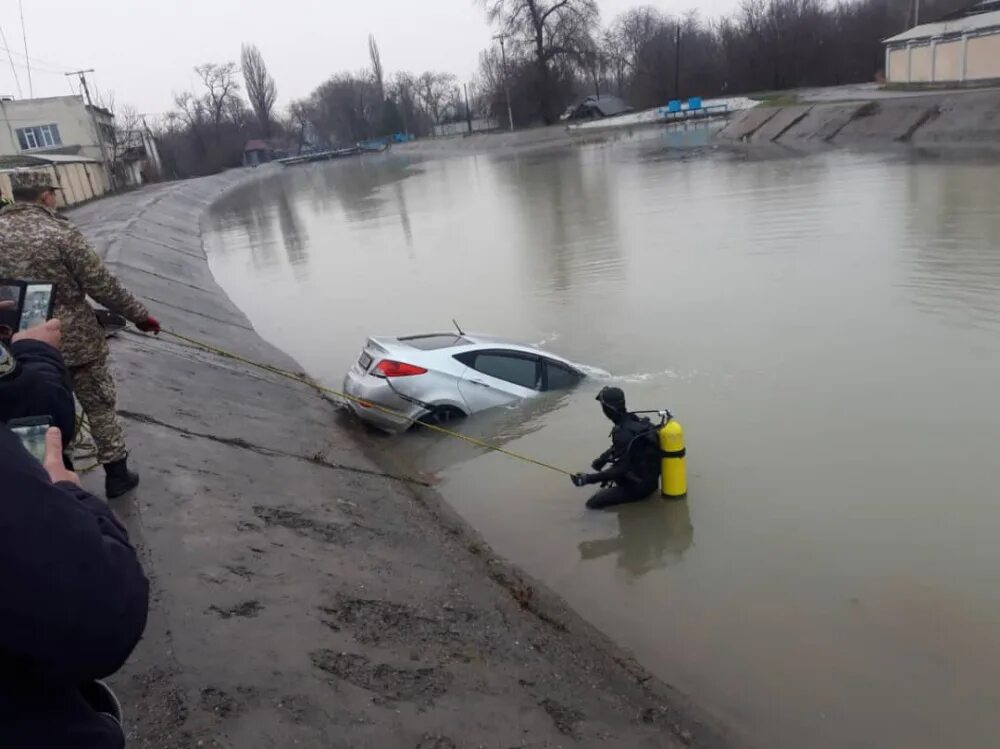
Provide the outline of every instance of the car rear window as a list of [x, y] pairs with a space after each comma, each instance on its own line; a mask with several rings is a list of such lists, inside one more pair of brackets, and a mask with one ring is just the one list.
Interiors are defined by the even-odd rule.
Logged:
[[522, 354], [518, 354], [495, 351], [487, 352], [471, 352], [455, 356], [457, 360], [486, 375], [527, 388], [537, 390], [541, 389], [541, 372], [538, 360], [534, 357]]
[[430, 351], [459, 346], [469, 345], [472, 342], [460, 335], [448, 334], [446, 335], [423, 335], [398, 338], [399, 341], [415, 348], [426, 351]]
[[547, 373], [547, 390], [559, 390], [571, 388], [578, 384], [582, 377], [580, 373], [573, 371], [562, 365], [551, 361], [546, 361]]

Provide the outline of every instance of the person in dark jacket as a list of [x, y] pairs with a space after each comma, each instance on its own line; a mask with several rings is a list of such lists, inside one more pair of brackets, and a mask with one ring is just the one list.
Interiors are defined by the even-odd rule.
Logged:
[[628, 412], [624, 392], [616, 387], [604, 387], [597, 397], [605, 416], [614, 423], [610, 436], [613, 445], [592, 462], [592, 467], [597, 473], [587, 474], [575, 474], [572, 478], [574, 485], [579, 487], [591, 484], [607, 485], [591, 497], [585, 505], [591, 509], [600, 509], [647, 498], [659, 487], [661, 454], [655, 426], [647, 419], [641, 418]]
[[149, 585], [128, 536], [106, 504], [83, 489], [78, 476], [64, 467], [59, 429], [48, 429], [44, 463], [39, 463], [6, 426], [0, 426], [0, 689], [0, 745], [5, 749], [32, 749], [64, 747], [83, 749], [121, 749], [125, 742], [121, 726], [97, 700], [106, 700], [96, 681], [118, 671], [140, 639], [146, 623]]
[[27, 417], [51, 417], [53, 426], [59, 427], [64, 444], [69, 445], [75, 436], [75, 403], [68, 372], [60, 353], [61, 327], [58, 319], [50, 321], [15, 335], [9, 348], [0, 343], [0, 422]]

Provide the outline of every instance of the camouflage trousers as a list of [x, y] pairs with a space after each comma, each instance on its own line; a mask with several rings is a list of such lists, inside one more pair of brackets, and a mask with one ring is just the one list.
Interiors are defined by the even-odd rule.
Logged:
[[116, 388], [105, 357], [70, 370], [75, 394], [88, 420], [91, 433], [97, 448], [98, 461], [102, 464], [110, 463], [128, 456], [123, 429], [116, 413]]

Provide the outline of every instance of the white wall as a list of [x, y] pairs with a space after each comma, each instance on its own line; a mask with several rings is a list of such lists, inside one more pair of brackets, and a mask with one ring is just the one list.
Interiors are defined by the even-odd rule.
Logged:
[[969, 38], [968, 43], [966, 80], [1000, 78], [1000, 32], [992, 34]]
[[8, 101], [0, 101], [0, 114], [6, 122], [0, 128], [0, 155], [30, 154], [35, 151], [21, 151], [16, 134], [18, 128], [56, 123], [58, 125], [62, 146], [82, 146], [80, 155], [98, 160], [103, 158], [90, 113], [84, 105], [81, 97], [68, 96], [62, 97]]
[[[47, 173], [62, 189], [56, 192], [58, 206], [63, 207], [73, 205], [105, 194], [109, 189], [106, 173], [101, 165], [93, 162], [70, 162], [53, 166], [33, 168], [29, 171], [39, 171]], [[22, 170], [0, 170], [0, 191], [7, 199], [12, 199], [10, 176], [12, 172]]]
[[1000, 79], [1000, 30], [974, 34], [970, 33], [958, 38], [939, 39], [934, 45], [926, 38], [889, 47], [887, 57], [888, 68], [886, 72], [888, 83], [958, 82]]

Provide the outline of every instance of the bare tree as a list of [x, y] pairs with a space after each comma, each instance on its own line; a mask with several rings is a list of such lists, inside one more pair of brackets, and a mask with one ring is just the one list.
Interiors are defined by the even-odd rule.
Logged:
[[559, 102], [555, 101], [551, 64], [560, 57], [568, 57], [578, 60], [587, 48], [591, 47], [590, 39], [597, 26], [599, 16], [596, 0], [483, 0], [490, 21], [497, 24], [514, 42], [530, 45], [536, 68], [536, 93], [544, 122], [554, 123]]
[[353, 143], [372, 136], [376, 127], [376, 96], [373, 83], [366, 70], [359, 74], [341, 73], [333, 76], [315, 90], [310, 99], [311, 121], [317, 132], [334, 143]]
[[141, 116], [132, 105], [118, 105], [115, 95], [111, 92], [100, 98], [99, 105], [112, 114], [112, 126], [101, 130], [109, 163], [107, 165], [117, 188], [121, 188], [129, 183], [127, 167], [129, 163], [145, 161], [147, 157], [144, 136], [145, 127]]
[[305, 144], [306, 130], [309, 124], [310, 114], [308, 101], [302, 100], [298, 100], [292, 102], [289, 106], [289, 115], [292, 127], [297, 133], [297, 153], [301, 154]]
[[245, 142], [252, 134], [250, 127], [252, 116], [239, 94], [238, 69], [234, 62], [222, 64], [207, 63], [194, 68], [205, 87], [201, 96], [191, 92], [183, 92], [175, 96], [176, 111], [166, 118], [167, 127], [160, 133], [161, 156], [169, 172], [181, 176], [209, 174], [241, 163]]
[[369, 49], [369, 53], [372, 69], [372, 74], [376, 87], [376, 92], [380, 101], [384, 101], [385, 97], [384, 74], [378, 46], [374, 36], [370, 34], [368, 38]]
[[203, 104], [213, 128], [214, 134], [218, 137], [221, 127], [229, 110], [231, 98], [238, 97], [239, 93], [239, 85], [236, 79], [237, 73], [236, 63], [230, 62], [222, 64], [208, 63], [197, 66], [195, 70], [205, 87], [206, 91], [204, 95]]
[[447, 73], [441, 73], [428, 71], [422, 74], [416, 81], [417, 91], [425, 109], [433, 120], [434, 124], [440, 124], [446, 106], [454, 91], [456, 84], [456, 79], [454, 75]]
[[275, 82], [268, 70], [257, 46], [253, 44], [243, 44], [241, 53], [242, 69], [247, 94], [260, 126], [262, 135], [266, 138], [272, 134], [272, 112], [277, 96], [277, 90]]

